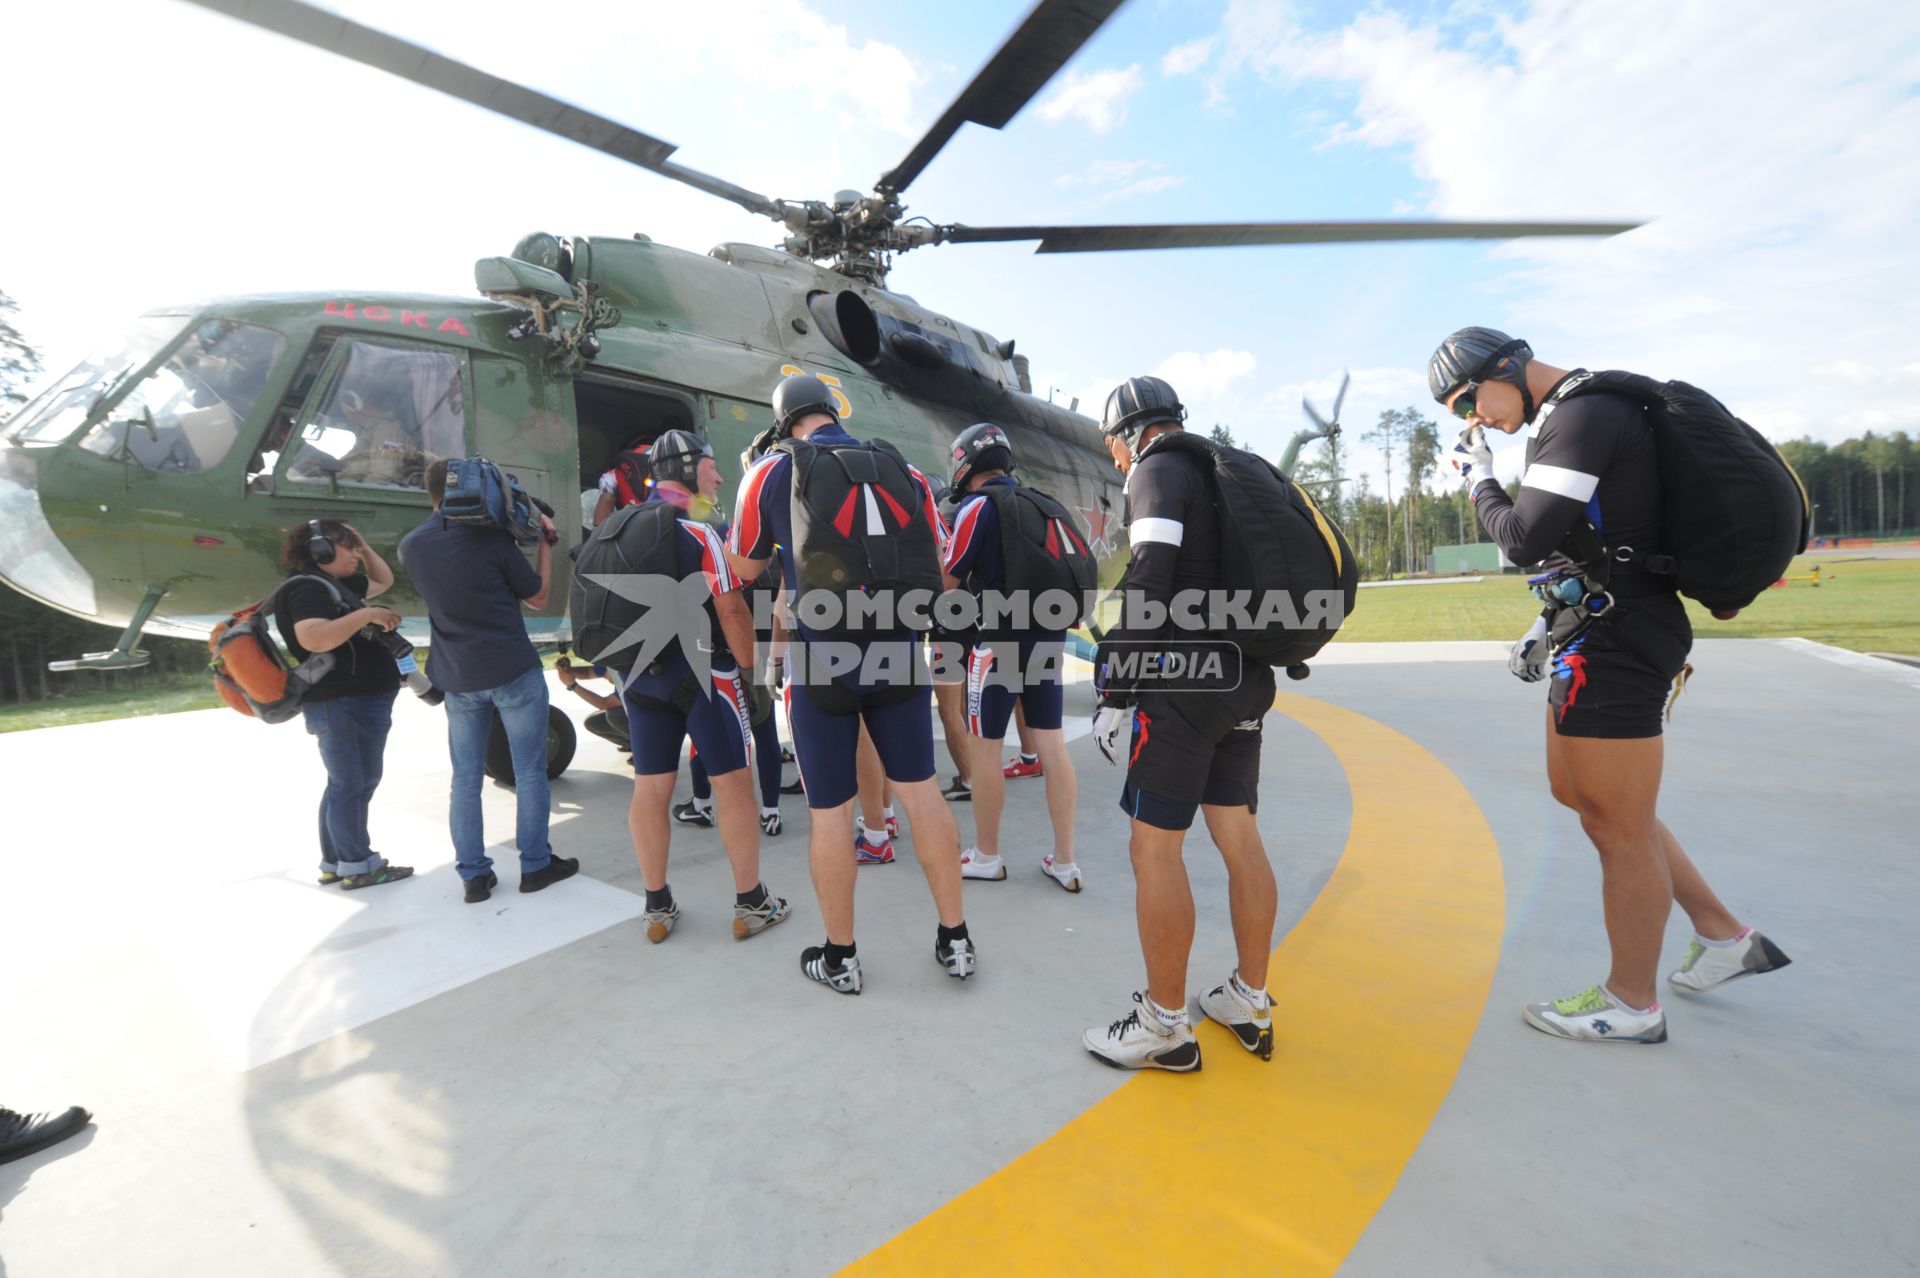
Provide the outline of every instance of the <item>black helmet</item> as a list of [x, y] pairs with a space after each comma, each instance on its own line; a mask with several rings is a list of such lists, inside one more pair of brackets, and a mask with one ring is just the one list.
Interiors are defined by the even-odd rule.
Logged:
[[1467, 327], [1452, 333], [1442, 342], [1428, 363], [1429, 390], [1436, 401], [1444, 404], [1451, 395], [1469, 381], [1502, 380], [1519, 388], [1526, 403], [1528, 420], [1533, 416], [1532, 398], [1526, 386], [1525, 368], [1533, 353], [1528, 343], [1499, 331], [1483, 327]]
[[964, 494], [967, 479], [975, 473], [997, 469], [1012, 473], [1014, 465], [1010, 441], [1003, 429], [993, 423], [979, 423], [968, 428], [956, 438], [950, 450], [951, 463], [948, 488], [955, 494]]
[[777, 386], [771, 399], [777, 434], [781, 437], [789, 435], [796, 421], [811, 413], [827, 413], [838, 423], [840, 416], [838, 404], [831, 389], [816, 376], [804, 372], [786, 376]]
[[779, 429], [777, 425], [768, 427], [754, 437], [740, 455], [740, 461], [743, 474], [772, 449], [779, 436]]
[[676, 482], [690, 489], [697, 488], [697, 472], [701, 459], [713, 456], [708, 442], [688, 430], [672, 429], [661, 433], [654, 441], [648, 453], [653, 477], [656, 482]]
[[1109, 395], [1104, 409], [1101, 429], [1104, 435], [1121, 437], [1131, 450], [1137, 451], [1137, 439], [1147, 427], [1164, 422], [1184, 422], [1187, 413], [1172, 387], [1162, 379], [1152, 375], [1127, 379]]

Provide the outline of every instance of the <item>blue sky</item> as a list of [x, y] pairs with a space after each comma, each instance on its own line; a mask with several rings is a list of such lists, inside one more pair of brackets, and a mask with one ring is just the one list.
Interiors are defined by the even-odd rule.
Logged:
[[[1299, 394], [1329, 395], [1342, 367], [1356, 375], [1345, 422], [1358, 435], [1382, 409], [1427, 402], [1421, 368], [1439, 337], [1474, 322], [1526, 335], [1550, 363], [1627, 367], [1701, 383], [1774, 436], [1920, 428], [1920, 100], [1920, 7], [1862, 3], [1479, 3], [1351, 7], [1270, 0], [1133, 0], [1006, 131], [966, 128], [907, 194], [913, 213], [973, 224], [1384, 217], [1655, 218], [1648, 228], [1608, 241], [1274, 248], [1033, 257], [1029, 245], [946, 246], [903, 257], [892, 284], [1029, 352], [1037, 381], [1093, 410], [1116, 378], [1156, 370], [1174, 379], [1201, 425], [1218, 420], [1273, 451], [1300, 425]], [[52, 365], [71, 363], [116, 316], [206, 293], [367, 287], [470, 293], [472, 260], [504, 252], [527, 230], [606, 235], [640, 231], [696, 251], [726, 239], [773, 243], [773, 224], [605, 157], [170, 0], [128, 0], [83, 6], [7, 6], [0, 40], [14, 55], [0, 92], [11, 130], [0, 278]], [[352, 1], [337, 10], [679, 143], [678, 161], [780, 197], [816, 197], [869, 184], [900, 157], [1025, 12], [1026, 4], [880, 5], [848, 0], [739, 0], [538, 10], [486, 0]]]

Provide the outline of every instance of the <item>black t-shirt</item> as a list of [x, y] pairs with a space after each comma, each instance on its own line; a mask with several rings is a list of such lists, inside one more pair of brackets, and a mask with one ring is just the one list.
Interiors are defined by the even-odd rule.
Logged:
[[[381, 645], [357, 633], [335, 650], [336, 666], [306, 695], [307, 700], [318, 701], [396, 691], [401, 681], [394, 659]], [[296, 659], [303, 660], [310, 654], [296, 639], [295, 623], [308, 619], [329, 620], [344, 615], [335, 595], [312, 573], [295, 574], [281, 596], [276, 621], [283, 640]], [[334, 580], [346, 594], [348, 609], [360, 606], [370, 585], [364, 572]]]
[[540, 592], [540, 577], [508, 532], [501, 528], [452, 522], [437, 512], [403, 539], [397, 553], [412, 585], [427, 605], [431, 626], [429, 674], [435, 686], [446, 692], [475, 692], [501, 687], [541, 664], [528, 634], [521, 601]]

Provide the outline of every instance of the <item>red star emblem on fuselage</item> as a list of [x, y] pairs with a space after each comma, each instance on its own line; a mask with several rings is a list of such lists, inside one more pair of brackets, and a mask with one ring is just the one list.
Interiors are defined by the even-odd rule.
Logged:
[[1107, 528], [1109, 516], [1105, 509], [1097, 505], [1090, 507], [1074, 507], [1085, 523], [1089, 548], [1098, 559], [1112, 556], [1115, 548], [1108, 534]]

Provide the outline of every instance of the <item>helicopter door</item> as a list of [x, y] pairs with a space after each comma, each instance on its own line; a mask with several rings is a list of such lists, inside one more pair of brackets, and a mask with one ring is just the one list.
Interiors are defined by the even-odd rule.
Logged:
[[581, 524], [590, 525], [603, 478], [620, 452], [638, 444], [649, 444], [667, 429], [682, 429], [705, 435], [700, 428], [695, 396], [687, 392], [619, 379], [586, 376], [575, 383], [580, 473]]
[[280, 495], [350, 496], [354, 500], [424, 506], [425, 472], [433, 460], [462, 457], [466, 451], [467, 360], [463, 350], [344, 337], [337, 341], [322, 375], [322, 390], [303, 405], [296, 430], [277, 465]]

